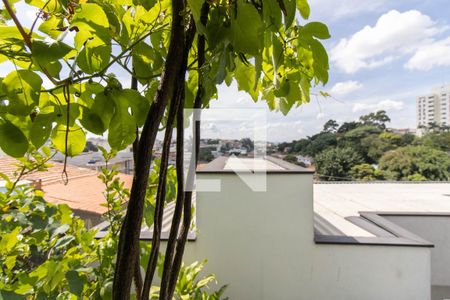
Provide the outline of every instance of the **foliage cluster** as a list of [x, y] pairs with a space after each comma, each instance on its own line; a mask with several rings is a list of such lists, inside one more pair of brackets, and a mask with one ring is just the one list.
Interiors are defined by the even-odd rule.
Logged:
[[[0, 192], [0, 230], [2, 234], [0, 241], [0, 263], [2, 270], [0, 277], [0, 297], [7, 299], [111, 299], [112, 285], [118, 234], [123, 213], [123, 205], [129, 194], [119, 179], [117, 171], [105, 169], [99, 174], [99, 178], [105, 185], [105, 206], [109, 207], [104, 217], [110, 224], [104, 237], [100, 239], [95, 239], [98, 229], [86, 229], [84, 222], [72, 212], [67, 205], [54, 205], [45, 201], [45, 194], [40, 190], [36, 190], [33, 186], [20, 181], [20, 176], [32, 172], [45, 171], [48, 166], [48, 156], [34, 152], [31, 159], [22, 159], [18, 165], [17, 178], [13, 181], [4, 174], [0, 174], [2, 178], [6, 182], [4, 190]], [[214, 300], [222, 299], [225, 287], [215, 292], [208, 292], [208, 285], [216, 280], [213, 274], [202, 278], [199, 274], [206, 262], [196, 263], [181, 268], [175, 292], [175, 299], [204, 299]], [[159, 286], [153, 286], [151, 290], [152, 299], [158, 299]], [[150, 245], [142, 241], [140, 250], [148, 254]], [[159, 259], [159, 266], [161, 269], [163, 260]], [[146, 261], [142, 259], [142, 269]]]
[[314, 159], [319, 179], [332, 181], [341, 180], [411, 180], [415, 181], [432, 180], [450, 180], [450, 131], [443, 127], [439, 130], [435, 129], [431, 130], [421, 137], [408, 133], [402, 134], [394, 132], [386, 127], [390, 119], [384, 110], [360, 116], [359, 121], [345, 122], [340, 125], [334, 120], [330, 120], [325, 123], [322, 131], [316, 135], [288, 143], [279, 144], [279, 150], [289, 154], [284, 158], [295, 163], [295, 155], [309, 156]]

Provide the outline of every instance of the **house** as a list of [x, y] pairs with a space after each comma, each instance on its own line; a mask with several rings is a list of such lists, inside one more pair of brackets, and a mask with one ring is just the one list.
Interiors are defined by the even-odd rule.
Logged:
[[398, 129], [394, 128], [388, 128], [387, 131], [397, 134], [401, 135], [410, 134], [416, 135], [417, 131], [417, 129], [413, 128], [402, 128]]
[[[102, 168], [106, 167], [110, 168], [114, 166], [120, 172], [126, 174], [134, 174], [134, 165], [133, 152], [127, 151], [119, 151], [116, 156], [107, 162], [105, 160], [101, 152], [85, 152], [81, 153], [76, 156], [67, 158], [68, 164], [84, 168], [87, 168], [98, 171]], [[56, 162], [63, 163], [65, 158], [63, 153], [59, 152], [51, 159]]]
[[[63, 164], [58, 162], [51, 162], [51, 167], [46, 171], [27, 174], [23, 179], [39, 188], [43, 190], [45, 194], [45, 200], [53, 204], [66, 204], [73, 210], [74, 214], [82, 218], [88, 227], [102, 223], [102, 215], [107, 212], [107, 208], [104, 206], [105, 200], [103, 193], [105, 186], [103, 182], [98, 178], [98, 171], [90, 169], [78, 167], [71, 165], [67, 165], [68, 183], [64, 184], [62, 177]], [[17, 160], [9, 157], [2, 157], [0, 160], [0, 173], [3, 173], [11, 177], [16, 169]], [[124, 182], [125, 187], [130, 188], [132, 183], [133, 176], [124, 174], [119, 174], [120, 179]]]
[[[190, 235], [185, 254], [186, 264], [196, 260], [209, 259], [204, 272], [215, 274], [220, 284], [229, 284], [226, 295], [233, 299], [252, 299], [359, 300], [440, 300], [450, 298], [450, 183], [381, 183], [313, 184], [313, 171], [270, 157], [253, 159], [232, 157], [220, 157], [197, 170], [197, 182], [195, 218], [196, 228]], [[170, 205], [166, 208], [163, 236], [167, 236], [171, 216]], [[151, 239], [151, 228], [146, 228], [140, 236], [145, 240]], [[262, 183], [265, 190], [254, 189]]]
[[231, 155], [242, 156], [246, 156], [247, 154], [247, 149], [245, 147], [242, 147], [238, 148], [233, 148], [228, 151], [228, 154]]
[[296, 157], [298, 163], [307, 167], [311, 166], [313, 162], [313, 158], [308, 156], [298, 155]]

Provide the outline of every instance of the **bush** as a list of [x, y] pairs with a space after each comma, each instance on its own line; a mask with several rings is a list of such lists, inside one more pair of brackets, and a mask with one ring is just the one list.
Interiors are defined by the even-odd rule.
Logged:
[[290, 154], [286, 155], [283, 159], [284, 160], [291, 163], [296, 164], [298, 164], [298, 161], [296, 156], [292, 154]]
[[385, 179], [384, 173], [382, 171], [375, 169], [372, 165], [368, 164], [358, 164], [360, 165], [356, 165], [351, 168], [350, 173], [351, 177], [355, 180], [370, 181], [377, 180], [381, 180]]
[[333, 181], [350, 180], [350, 171], [353, 166], [363, 163], [362, 157], [351, 148], [347, 147], [342, 148], [331, 148], [324, 151], [317, 155], [315, 159], [317, 172], [320, 178], [323, 179]]
[[420, 175], [427, 180], [434, 180], [438, 181], [445, 180], [449, 180], [450, 176], [450, 156], [445, 152], [423, 146], [406, 146], [385, 153], [380, 160], [379, 166], [381, 170], [388, 171], [392, 173], [397, 180], [407, 180], [411, 176], [415, 176]]
[[[28, 186], [18, 185], [20, 177], [12, 182], [5, 174], [0, 173], [0, 177], [6, 181], [6, 191], [0, 193], [0, 264], [2, 268], [0, 275], [0, 299], [110, 299], [115, 265], [118, 232], [123, 214], [123, 203], [128, 197], [128, 192], [120, 181], [115, 170], [104, 169], [99, 177], [105, 184], [105, 203], [109, 210], [104, 216], [110, 223], [106, 236], [100, 239], [94, 238], [98, 230], [85, 228], [83, 220], [75, 216], [67, 205], [54, 205], [45, 201], [43, 192]], [[197, 276], [205, 263], [196, 263], [181, 268], [175, 293], [175, 299], [203, 299], [214, 300], [222, 299], [224, 287], [215, 293], [207, 291], [208, 285], [216, 280], [214, 276], [201, 277]], [[34, 161], [23, 161], [17, 173], [22, 174], [45, 169], [47, 158], [35, 154]], [[150, 243], [141, 243], [141, 266], [145, 269], [151, 246]], [[153, 286], [152, 297], [158, 298], [158, 286]], [[155, 178], [154, 171], [150, 177]]]

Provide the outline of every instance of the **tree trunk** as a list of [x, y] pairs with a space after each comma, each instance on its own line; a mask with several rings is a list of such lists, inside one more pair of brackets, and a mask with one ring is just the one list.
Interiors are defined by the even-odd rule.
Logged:
[[[195, 173], [198, 159], [200, 140], [200, 112], [198, 111], [202, 106], [202, 101], [204, 92], [202, 71], [205, 61], [205, 36], [199, 34], [197, 43], [198, 53], [198, 87], [196, 97], [194, 103], [194, 120], [198, 120], [193, 125], [193, 133], [195, 146], [194, 151], [194, 156], [190, 159], [195, 159], [194, 163], [191, 163], [188, 172], [186, 185], [190, 191], [183, 191], [183, 221], [181, 231], [176, 243], [176, 251], [174, 256], [170, 273], [169, 283], [167, 289], [167, 297], [162, 299], [172, 299], [174, 293], [179, 272], [181, 267], [185, 246], [191, 223], [192, 199], [192, 191], [194, 183]], [[207, 18], [209, 10], [209, 4], [205, 1], [201, 10], [201, 23], [205, 26], [207, 22]], [[177, 135], [184, 135], [183, 119], [183, 115], [179, 115], [177, 122], [178, 125], [177, 130]]]
[[155, 100], [150, 109], [140, 137], [135, 173], [131, 190], [130, 199], [119, 237], [119, 241], [113, 286], [113, 300], [126, 300], [130, 299], [130, 293], [136, 258], [139, 241], [143, 212], [144, 199], [145, 199], [152, 156], [152, 151], [159, 125], [167, 105], [168, 100], [172, 98], [181, 67], [179, 59], [183, 55], [185, 36], [182, 12], [185, 9], [184, 0], [172, 0], [172, 23], [170, 43], [163, 74], [162, 73], [160, 85], [155, 96]]
[[177, 189], [177, 197], [170, 230], [169, 237], [167, 244], [161, 282], [160, 299], [167, 299], [169, 290], [168, 290], [171, 271], [173, 264], [173, 259], [175, 252], [175, 247], [181, 220], [183, 210], [184, 198], [184, 177], [183, 166], [184, 162], [183, 149], [184, 136], [180, 129], [184, 130], [183, 123], [185, 87], [185, 76], [189, 52], [196, 32], [195, 24], [191, 18], [191, 20], [188, 31], [186, 35], [186, 41], [185, 52], [183, 56], [182, 63], [184, 70], [180, 72], [177, 90], [180, 105], [177, 112], [177, 133], [176, 162], [177, 180], [178, 184]]
[[174, 94], [171, 103], [168, 117], [166, 125], [160, 168], [158, 186], [156, 197], [155, 206], [154, 220], [152, 242], [152, 246], [146, 271], [144, 283], [144, 287], [142, 293], [142, 300], [148, 300], [150, 290], [157, 264], [159, 251], [160, 241], [162, 228], [164, 205], [165, 201], [167, 174], [168, 164], [173, 127], [176, 114], [180, 104], [178, 94]]
[[[140, 247], [137, 247], [136, 250], [137, 251], [136, 256], [135, 263], [134, 278], [134, 282], [136, 291], [137, 299], [141, 298], [141, 294], [143, 283], [143, 281], [140, 268]], [[136, 164], [138, 152], [139, 140], [139, 130], [137, 126], [136, 128], [136, 136], [135, 140], [132, 145], [133, 153], [134, 169], [136, 169]], [[131, 89], [138, 91], [138, 83], [137, 78], [133, 76], [131, 82]]]

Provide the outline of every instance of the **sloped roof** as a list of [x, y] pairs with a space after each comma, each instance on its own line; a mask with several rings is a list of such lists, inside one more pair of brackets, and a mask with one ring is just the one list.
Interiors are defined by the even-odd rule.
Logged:
[[[99, 172], [90, 169], [67, 165], [68, 182], [65, 186], [62, 175], [63, 163], [51, 162], [51, 166], [47, 171], [39, 172], [35, 172], [25, 175], [23, 179], [31, 181], [41, 180], [46, 201], [55, 204], [67, 204], [72, 210], [80, 210], [98, 214], [102, 214], [106, 212], [107, 208], [101, 205], [106, 202], [103, 193], [105, 187], [101, 180], [97, 177]], [[13, 172], [17, 170], [17, 160], [9, 157], [0, 157], [0, 172], [12, 177]], [[126, 188], [130, 188], [132, 183], [133, 175], [119, 174], [119, 178], [124, 182]]]

